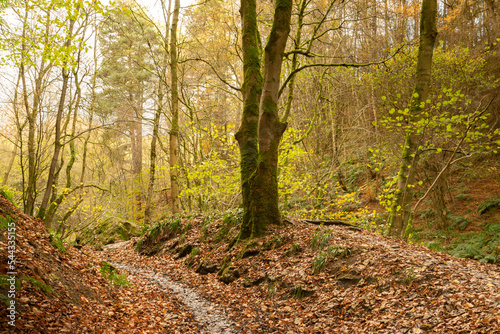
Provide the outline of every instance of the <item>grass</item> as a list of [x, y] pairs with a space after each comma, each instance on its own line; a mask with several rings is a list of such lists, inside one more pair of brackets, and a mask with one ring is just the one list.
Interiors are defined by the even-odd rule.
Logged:
[[105, 261], [103, 261], [100, 270], [101, 274], [110, 281], [113, 285], [122, 286], [127, 286], [131, 285], [128, 281], [128, 280], [125, 274], [118, 274], [117, 268]]
[[332, 236], [332, 232], [330, 229], [324, 228], [319, 228], [314, 232], [311, 243], [311, 248], [313, 251], [317, 250], [321, 250], [325, 248], [330, 240]]
[[229, 233], [232, 228], [241, 224], [242, 219], [243, 215], [243, 211], [240, 209], [235, 210], [231, 210], [226, 212], [223, 219], [222, 224], [216, 236], [213, 240], [215, 242], [219, 242], [227, 239]]
[[6, 303], [6, 307], [10, 305], [10, 300], [11, 300], [8, 296], [12, 279], [14, 279], [14, 283], [15, 289], [17, 292], [20, 288], [20, 282], [17, 278], [12, 276], [2, 275], [0, 273], [0, 287], [2, 291], [5, 291], [5, 294], [3, 293], [0, 294], [0, 302]]
[[9, 227], [12, 227], [13, 224], [11, 224], [16, 222], [8, 215], [5, 217], [1, 215], [0, 216], [0, 231], [4, 231], [8, 230]]
[[292, 246], [285, 254], [285, 256], [292, 256], [301, 252], [302, 251], [302, 247], [298, 244], [299, 243], [293, 242]]
[[312, 264], [312, 270], [313, 274], [317, 274], [321, 272], [326, 266], [330, 258], [339, 258], [343, 257], [351, 252], [350, 249], [337, 246], [330, 246], [324, 251], [319, 252], [314, 258]]
[[477, 209], [478, 214], [482, 215], [490, 210], [495, 208], [500, 205], [500, 198], [490, 198], [490, 199], [480, 204]]
[[62, 240], [57, 234], [52, 231], [50, 231], [50, 236], [49, 236], [51, 244], [62, 254], [67, 254], [67, 251], [64, 245]]
[[52, 294], [57, 295], [52, 288], [48, 285], [34, 278], [25, 276], [22, 276], [21, 279], [22, 280], [29, 282], [38, 289], [47, 295], [50, 294]]

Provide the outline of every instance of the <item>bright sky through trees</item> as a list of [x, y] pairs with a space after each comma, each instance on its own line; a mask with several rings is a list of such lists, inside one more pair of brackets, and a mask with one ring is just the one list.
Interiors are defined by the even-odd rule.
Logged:
[[[163, 20], [161, 8], [161, 4], [160, 0], [136, 0], [139, 4], [145, 7], [149, 15], [153, 17], [157, 20]], [[183, 13], [182, 7], [183, 8], [194, 4], [198, 1], [194, 0], [181, 0], [181, 9], [180, 14], [182, 17]], [[168, 4], [168, 0], [164, 0], [167, 2]], [[173, 0], [172, 2], [172, 7], [173, 5]]]

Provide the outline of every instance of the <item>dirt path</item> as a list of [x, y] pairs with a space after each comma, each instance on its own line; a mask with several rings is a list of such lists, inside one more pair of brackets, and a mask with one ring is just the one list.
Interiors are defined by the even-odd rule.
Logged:
[[[190, 309], [195, 318], [194, 320], [202, 324], [207, 329], [209, 333], [218, 334], [232, 334], [241, 333], [235, 327], [235, 323], [228, 318], [224, 310], [217, 305], [209, 301], [194, 290], [180, 283], [173, 281], [167, 274], [146, 270], [125, 264], [113, 262], [108, 262], [117, 268], [130, 274], [136, 275], [148, 280], [164, 289], [168, 289]], [[109, 248], [116, 249], [126, 245], [126, 243], [115, 244]]]
[[[137, 252], [135, 243], [110, 246], [103, 252], [95, 252], [96, 259], [125, 265], [119, 269], [125, 270], [130, 277], [149, 284], [175, 298], [191, 315], [194, 326], [201, 326], [195, 333], [365, 333], [386, 332], [425, 333], [430, 331], [437, 333], [465, 332], [472, 333], [498, 333], [500, 299], [499, 290], [500, 274], [498, 267], [430, 251], [417, 245], [411, 245], [364, 231], [354, 231], [334, 226], [320, 230], [313, 226], [302, 224], [290, 229], [276, 231], [282, 240], [289, 240], [285, 244], [249, 257], [241, 257], [244, 245], [239, 245], [229, 252], [223, 250], [228, 246], [223, 243], [207, 245], [199, 242], [205, 232], [201, 222], [192, 221], [193, 226], [182, 242], [200, 247], [194, 258], [180, 258], [177, 251], [168, 252], [181, 236], [174, 236], [158, 255], [147, 257]], [[331, 258], [321, 272], [313, 274], [311, 269], [319, 255], [325, 253], [311, 249], [311, 236], [327, 236], [330, 247], [351, 250], [347, 255]], [[238, 271], [237, 280], [226, 284], [217, 273], [199, 274], [191, 269], [200, 263], [219, 264], [231, 257], [231, 270]], [[295, 255], [288, 254], [294, 247], [301, 250]], [[269, 243], [274, 237], [270, 236], [260, 244]], [[297, 291], [304, 295], [297, 297]]]

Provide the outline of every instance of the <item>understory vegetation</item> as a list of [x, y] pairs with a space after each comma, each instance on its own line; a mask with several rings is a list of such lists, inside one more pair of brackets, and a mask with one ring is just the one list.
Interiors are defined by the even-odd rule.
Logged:
[[[98, 2], [29, 1], [25, 5], [8, 1], [1, 10], [13, 18], [2, 22], [1, 41], [1, 67], [11, 80], [2, 83], [5, 92], [0, 110], [0, 193], [26, 213], [41, 218], [51, 233], [51, 241], [61, 254], [67, 253], [62, 241], [77, 245], [90, 244], [101, 250], [107, 244], [142, 237], [136, 248], [156, 252], [155, 243], [175, 236], [182, 245], [191, 228], [182, 222], [202, 216], [203, 242], [226, 242], [230, 249], [238, 240], [237, 228], [245, 219], [242, 196], [241, 159], [237, 138], [243, 111], [243, 68], [239, 3], [232, 1], [201, 1], [196, 6], [182, 7], [175, 49], [171, 49], [174, 8], [162, 0], [155, 10], [129, 1], [119, 1], [107, 7]], [[394, 204], [399, 191], [398, 178], [407, 135], [417, 142], [413, 153], [414, 180], [403, 187], [412, 190], [413, 221], [408, 230], [408, 241], [458, 256], [499, 263], [500, 189], [500, 66], [497, 7], [491, 12], [488, 1], [458, 1], [449, 10], [439, 9], [429, 96], [414, 114], [409, 110], [415, 84], [419, 42], [419, 2], [400, 3], [394, 0], [384, 7], [376, 2], [349, 2], [293, 1], [290, 37], [286, 46], [277, 105], [280, 121], [287, 124], [278, 146], [277, 179], [279, 211], [284, 225], [298, 218], [319, 222], [337, 221], [386, 235], [390, 211], [403, 209]], [[318, 251], [314, 268], [319, 273], [332, 257], [343, 256], [351, 251], [328, 244], [330, 234], [320, 228], [314, 235], [311, 247]], [[258, 26], [262, 34], [261, 57], [265, 52], [263, 43], [272, 26], [273, 2], [259, 2]], [[197, 245], [185, 250], [190, 267], [197, 265]], [[162, 19], [151, 14], [155, 11], [165, 14]], [[470, 6], [478, 9], [465, 15]], [[300, 251], [292, 246], [290, 254]]]

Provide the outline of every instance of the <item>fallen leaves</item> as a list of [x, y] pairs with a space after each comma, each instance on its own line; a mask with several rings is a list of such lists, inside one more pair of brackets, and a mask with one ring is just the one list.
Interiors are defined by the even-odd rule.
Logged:
[[[60, 254], [49, 240], [49, 234], [42, 222], [27, 216], [17, 210], [0, 195], [0, 216], [10, 215], [16, 222], [16, 277], [21, 281], [20, 288], [16, 293], [16, 319], [15, 327], [7, 325], [6, 307], [0, 307], [0, 332], [19, 333], [157, 333], [162, 331], [172, 333], [203, 333], [203, 327], [193, 322], [188, 309], [169, 293], [146, 281], [130, 277], [134, 285], [124, 288], [111, 285], [99, 272], [100, 260], [90, 255], [94, 252], [88, 249], [80, 250], [69, 247], [66, 255]], [[3, 230], [0, 234], [0, 259], [1, 263], [0, 274], [5, 275], [6, 251], [3, 243], [5, 235]], [[52, 288], [55, 294], [44, 293], [41, 289], [22, 277], [29, 277]]]
[[[22, 281], [17, 300], [19, 311], [14, 333], [206, 333], [206, 328], [173, 292], [157, 283], [157, 278], [164, 274], [196, 291], [212, 303], [207, 312], [224, 311], [234, 324], [233, 331], [244, 333], [447, 333], [459, 332], [494, 333], [500, 329], [500, 267], [453, 257], [363, 231], [352, 231], [344, 227], [332, 226], [330, 244], [352, 250], [347, 256], [329, 258], [320, 274], [313, 275], [311, 268], [317, 252], [311, 249], [311, 237], [318, 227], [298, 222], [291, 227], [278, 227], [260, 242], [264, 245], [276, 234], [283, 240], [282, 245], [242, 258], [244, 244], [240, 244], [227, 251], [225, 242], [201, 242], [203, 235], [217, 235], [220, 224], [212, 224], [211, 229], [203, 230], [200, 217], [189, 221], [193, 227], [184, 235], [184, 244], [198, 245], [198, 252], [191, 260], [191, 270], [186, 265], [185, 258], [179, 258], [175, 252], [177, 240], [172, 240], [159, 256], [147, 257], [136, 254], [134, 241], [110, 247], [100, 253], [84, 246], [81, 250], [69, 247], [67, 255], [60, 254], [50, 243], [48, 232], [40, 221], [25, 216], [0, 197], [0, 215], [10, 214], [16, 220], [18, 231], [18, 279], [22, 275], [35, 278], [52, 288], [56, 294], [46, 294], [29, 282]], [[122, 263], [153, 273], [155, 279], [139, 273], [126, 273], [132, 286], [112, 286], [100, 274], [99, 267], [102, 261]], [[203, 275], [194, 272], [202, 261], [218, 267], [224, 260], [229, 258], [229, 264], [238, 274], [230, 284], [222, 283], [216, 269]], [[5, 236], [0, 235], [1, 256], [5, 256]], [[2, 308], [0, 329], [6, 328], [4, 308]]]

